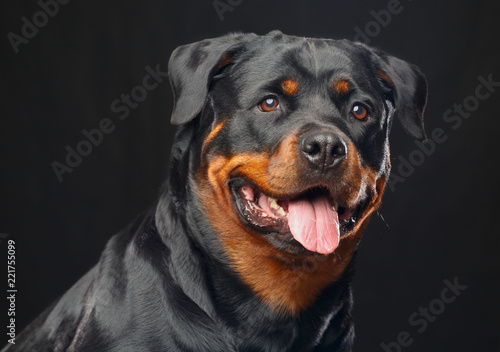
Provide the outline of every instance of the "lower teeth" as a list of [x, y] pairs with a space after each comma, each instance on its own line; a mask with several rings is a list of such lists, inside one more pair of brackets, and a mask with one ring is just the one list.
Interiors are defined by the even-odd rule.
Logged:
[[346, 227], [350, 226], [355, 224], [355, 220], [352, 216], [351, 218], [342, 220], [340, 223], [341, 223], [341, 226]]

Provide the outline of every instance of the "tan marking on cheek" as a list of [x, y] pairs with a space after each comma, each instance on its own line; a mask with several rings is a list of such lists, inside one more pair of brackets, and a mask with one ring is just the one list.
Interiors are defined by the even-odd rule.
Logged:
[[275, 152], [271, 155], [268, 153], [247, 153], [236, 155], [230, 158], [226, 158], [225, 164], [218, 172], [218, 177], [222, 180], [219, 182], [227, 182], [228, 178], [241, 177], [250, 181], [256, 186], [264, 192], [277, 198], [284, 197], [298, 190], [301, 185], [299, 177], [301, 173], [298, 167], [298, 163], [296, 150], [297, 136], [292, 135], [283, 140]]
[[221, 122], [217, 124], [213, 129], [207, 136], [204, 140], [202, 145], [202, 149], [201, 154], [203, 156], [205, 154], [207, 146], [212, 142], [222, 129], [224, 126], [224, 122]]
[[[211, 191], [213, 197], [216, 202], [222, 205], [227, 203], [226, 199], [227, 197], [224, 187], [227, 181], [221, 171], [227, 163], [227, 159], [223, 157], [217, 157], [210, 162], [207, 173], [208, 178], [209, 186], [206, 192]], [[206, 198], [202, 201], [207, 200]], [[208, 208], [213, 208], [212, 206]]]
[[283, 90], [284, 94], [291, 96], [293, 96], [297, 94], [298, 90], [298, 82], [294, 80], [288, 79], [290, 80], [286, 80], [281, 83], [281, 87]]
[[349, 150], [353, 154], [348, 154], [348, 158], [350, 174], [347, 178], [350, 187], [355, 187], [360, 191], [355, 198], [354, 193], [352, 193], [348, 200], [353, 202], [348, 204], [355, 204], [360, 201], [359, 196], [367, 195], [369, 198], [369, 203], [365, 206], [365, 210], [358, 220], [355, 229], [359, 229], [363, 227], [373, 212], [380, 207], [383, 194], [387, 180], [385, 175], [377, 173], [377, 172], [369, 167], [362, 165], [357, 151], [355, 147], [351, 142], [348, 145]]
[[267, 170], [267, 176], [263, 181], [257, 184], [258, 187], [268, 192], [276, 198], [284, 197], [297, 192], [299, 188], [301, 188], [300, 180], [301, 172], [299, 165], [297, 150], [297, 141], [298, 137], [294, 134], [292, 134], [280, 143], [279, 147], [270, 158]]
[[356, 146], [351, 141], [347, 141], [347, 151], [346, 160], [341, 164], [339, 172], [342, 176], [342, 181], [343, 189], [341, 193], [343, 194], [343, 199], [340, 199], [340, 202], [352, 206], [357, 202], [360, 195], [359, 191], [362, 187], [363, 179], [361, 169], [361, 164]]

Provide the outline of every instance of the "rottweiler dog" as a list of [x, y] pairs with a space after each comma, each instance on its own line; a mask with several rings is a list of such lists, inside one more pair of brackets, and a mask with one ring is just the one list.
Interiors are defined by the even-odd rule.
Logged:
[[26, 329], [5, 351], [53, 352], [58, 351], [169, 351], [216, 352], [351, 351], [354, 335], [352, 316], [352, 265], [358, 244], [372, 214], [379, 206], [390, 169], [389, 134], [393, 120], [397, 117], [406, 131], [415, 139], [425, 139], [422, 116], [427, 96], [427, 81], [417, 67], [382, 52], [351, 41], [293, 37], [274, 31], [266, 35], [233, 34], [178, 47], [169, 60], [169, 73], [175, 99], [171, 123], [179, 125], [172, 149], [169, 177], [155, 207], [109, 241], [98, 264]]

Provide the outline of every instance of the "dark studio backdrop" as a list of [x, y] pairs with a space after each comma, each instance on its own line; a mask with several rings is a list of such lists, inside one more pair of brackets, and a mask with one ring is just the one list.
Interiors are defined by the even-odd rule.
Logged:
[[[498, 1], [338, 1], [252, 1], [248, 0], [194, 1], [104, 1], [60, 0], [56, 8], [50, 0], [2, 1], [0, 12], [1, 55], [0, 76], [1, 125], [0, 129], [1, 167], [0, 235], [1, 299], [0, 345], [6, 343], [9, 305], [7, 287], [8, 240], [15, 241], [15, 308], [17, 333], [95, 264], [108, 238], [154, 204], [165, 176], [174, 129], [169, 123], [173, 97], [167, 79], [150, 71], [165, 72], [171, 51], [179, 45], [235, 31], [266, 33], [277, 28], [290, 35], [358, 39], [417, 65], [425, 72], [429, 86], [429, 99], [424, 121], [430, 141], [420, 146], [410, 139], [396, 121], [391, 136], [391, 159], [394, 171], [380, 211], [374, 216], [360, 246], [354, 283], [356, 334], [355, 351], [500, 351], [500, 283], [500, 233], [495, 225], [498, 217], [498, 149], [500, 84], [498, 19], [500, 6]], [[69, 148], [76, 150], [79, 145], [86, 155], [66, 161]], [[68, 166], [59, 178], [52, 168], [54, 161]], [[147, 81], [149, 90], [144, 89], [144, 79], [148, 74], [156, 79]], [[132, 93], [138, 98], [127, 103], [123, 97]], [[102, 129], [101, 139], [92, 129]]]

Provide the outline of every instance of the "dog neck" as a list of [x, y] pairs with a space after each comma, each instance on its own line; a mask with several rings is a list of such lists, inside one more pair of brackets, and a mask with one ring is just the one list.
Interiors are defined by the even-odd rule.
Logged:
[[[305, 310], [291, 314], [285, 310], [278, 312], [267, 304], [246, 285], [228, 263], [220, 249], [213, 243], [206, 241], [207, 233], [200, 232], [199, 228], [189, 225], [197, 222], [196, 213], [191, 211], [192, 207], [187, 199], [178, 199], [166, 189], [157, 205], [155, 222], [159, 235], [169, 250], [168, 262], [173, 278], [184, 293], [191, 300], [213, 321], [216, 327], [233, 338], [243, 341], [255, 340], [264, 345], [276, 345], [277, 350], [293, 350], [302, 346], [312, 346], [321, 341], [329, 346], [338, 346], [339, 350], [349, 350], [347, 346], [351, 343], [353, 336], [351, 279], [353, 270], [353, 259], [349, 260], [343, 272], [335, 282], [325, 287], [317, 294], [313, 303]], [[280, 331], [273, 332], [273, 339], [269, 340], [266, 326], [281, 326]], [[301, 284], [308, 285], [307, 270], [303, 274]], [[259, 326], [253, 326], [256, 321], [261, 322]], [[307, 326], [303, 326], [302, 321], [308, 321]], [[202, 235], [205, 241], [197, 241]]]

